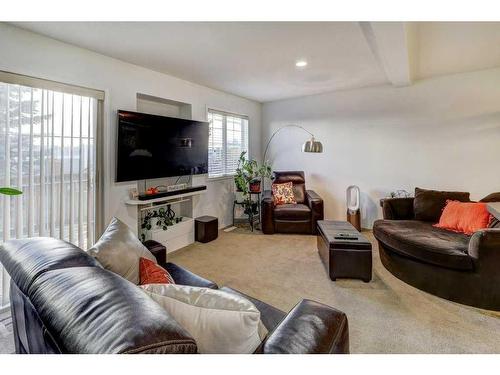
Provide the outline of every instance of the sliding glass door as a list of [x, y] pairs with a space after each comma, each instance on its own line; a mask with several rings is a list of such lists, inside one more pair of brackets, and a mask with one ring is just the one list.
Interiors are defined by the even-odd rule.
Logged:
[[[0, 186], [11, 186], [22, 190], [23, 194], [19, 196], [0, 196], [0, 242], [13, 238], [20, 238], [36, 236], [49, 236], [63, 239], [85, 249], [93, 243], [96, 206], [95, 182], [96, 170], [96, 129], [98, 117], [98, 99], [91, 97], [20, 85], [0, 82]], [[7, 279], [6, 272], [2, 272], [0, 306], [7, 304]]]

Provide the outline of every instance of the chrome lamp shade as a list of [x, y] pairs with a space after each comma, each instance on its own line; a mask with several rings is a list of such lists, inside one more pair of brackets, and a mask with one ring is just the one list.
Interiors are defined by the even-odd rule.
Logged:
[[313, 153], [322, 153], [323, 151], [323, 146], [321, 142], [316, 140], [313, 136], [312, 138], [304, 143], [302, 147], [302, 152]]

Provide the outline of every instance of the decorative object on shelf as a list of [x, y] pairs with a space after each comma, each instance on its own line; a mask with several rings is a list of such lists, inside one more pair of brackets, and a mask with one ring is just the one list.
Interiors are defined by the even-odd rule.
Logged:
[[21, 195], [22, 193], [23, 192], [19, 190], [14, 188], [8, 187], [1, 187], [0, 190], [0, 194], [11, 196]]
[[397, 190], [395, 191], [390, 193], [390, 198], [406, 198], [411, 197], [411, 193], [405, 190]]
[[360, 205], [360, 191], [359, 187], [355, 185], [352, 185], [347, 188], [346, 192], [347, 214], [347, 221], [354, 226], [356, 230], [361, 231]]
[[137, 189], [138, 188], [134, 188], [129, 190], [129, 195], [130, 199], [137, 199], [139, 195], [139, 193]]
[[[168, 230], [168, 226], [171, 226], [182, 221], [182, 217], [176, 217], [175, 212], [172, 210], [170, 205], [167, 205], [167, 208], [162, 207], [158, 209], [152, 209], [147, 211], [142, 220], [141, 227], [142, 230], [152, 230], [153, 226], [155, 226], [164, 230]], [[141, 233], [141, 240], [144, 242], [146, 239], [145, 233]]]
[[382, 207], [384, 206], [384, 202], [386, 199], [397, 198], [411, 198], [412, 196], [413, 195], [409, 192], [405, 190], [401, 189], [402, 190], [398, 190], [391, 192], [390, 192], [389, 196], [385, 198], [381, 198], [380, 201], [380, 207]]
[[146, 195], [154, 195], [159, 193], [159, 189], [156, 187], [151, 187], [146, 190]]
[[186, 183], [179, 183], [181, 184], [170, 185], [168, 186], [166, 191], [170, 192], [173, 191], [177, 191], [182, 190], [188, 187]]

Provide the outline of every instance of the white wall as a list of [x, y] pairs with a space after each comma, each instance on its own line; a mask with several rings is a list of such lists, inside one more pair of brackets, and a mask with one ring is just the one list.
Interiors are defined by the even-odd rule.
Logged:
[[323, 142], [324, 154], [302, 154], [300, 148], [307, 135], [298, 129], [285, 129], [271, 143], [269, 155], [276, 170], [298, 169], [306, 171], [307, 187], [315, 190], [325, 199], [325, 217], [332, 219], [345, 219], [345, 189], [352, 184], [358, 185], [362, 193], [362, 227], [371, 227], [373, 220], [381, 215], [378, 200], [394, 190], [403, 189], [413, 192], [416, 187], [470, 191], [472, 199], [479, 199], [494, 191], [500, 191], [500, 68], [470, 73], [453, 75], [420, 81], [408, 87], [398, 88], [387, 86], [330, 93], [268, 103], [263, 105], [263, 148], [273, 131], [281, 126], [292, 123], [304, 126]]
[[[106, 91], [104, 131], [105, 151], [105, 173], [104, 212], [106, 221], [115, 215], [136, 229], [136, 214], [135, 207], [127, 207], [124, 203], [128, 196], [128, 190], [135, 187], [137, 183], [115, 183], [115, 143], [116, 113], [117, 109], [136, 110], [136, 94], [140, 93], [192, 104], [192, 117], [196, 120], [206, 120], [207, 107], [248, 115], [250, 127], [250, 155], [260, 156], [261, 128], [261, 104], [166, 75], [130, 64], [23, 30], [0, 22], [0, 70], [22, 74]], [[232, 180], [206, 181], [205, 177], [194, 177], [193, 184], [208, 184], [208, 192], [195, 200], [195, 215], [209, 214], [219, 217], [220, 227], [231, 223], [232, 197]]]

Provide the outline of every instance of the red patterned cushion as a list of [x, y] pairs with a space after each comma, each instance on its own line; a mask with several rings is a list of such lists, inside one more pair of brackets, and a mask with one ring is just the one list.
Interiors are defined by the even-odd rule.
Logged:
[[272, 184], [272, 193], [275, 205], [288, 204], [297, 204], [294, 194], [293, 189], [293, 182], [288, 182], [286, 183], [276, 184]]
[[141, 257], [139, 262], [140, 280], [140, 285], [151, 284], [175, 284], [175, 283], [171, 275], [163, 268], [157, 264], [150, 260], [145, 258]]

